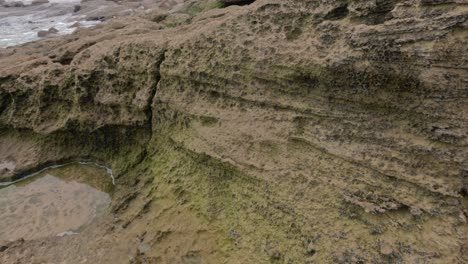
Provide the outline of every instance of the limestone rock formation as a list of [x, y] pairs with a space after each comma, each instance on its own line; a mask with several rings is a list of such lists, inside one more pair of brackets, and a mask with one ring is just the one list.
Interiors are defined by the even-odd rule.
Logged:
[[18, 7], [23, 7], [26, 5], [21, 1], [16, 1], [8, 2], [4, 1], [3, 3], [0, 2], [1, 5], [2, 3], [4, 7], [13, 7], [20, 8]]
[[52, 34], [55, 34], [59, 32], [56, 28], [52, 27], [47, 30], [42, 30], [37, 33], [38, 37], [46, 37]]
[[[253, 4], [206, 10], [192, 4], [177, 11], [180, 17], [191, 17], [176, 24], [166, 21], [168, 15], [132, 17], [112, 20], [93, 29], [81, 29], [75, 34], [0, 50], [0, 161], [14, 161], [16, 173], [53, 161], [81, 157], [93, 157], [112, 165], [118, 178], [110, 216], [76, 236], [13, 243], [0, 254], [1, 263], [28, 262], [41, 255], [41, 261], [117, 263], [465, 263], [467, 249], [468, 97], [468, 8], [460, 1], [395, 0], [341, 0], [319, 1], [295, 0], [257, 0]], [[13, 171], [3, 177], [14, 177]]]

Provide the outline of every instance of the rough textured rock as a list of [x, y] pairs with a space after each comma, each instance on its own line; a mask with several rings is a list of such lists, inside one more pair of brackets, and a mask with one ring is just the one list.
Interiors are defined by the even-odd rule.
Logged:
[[3, 160], [20, 161], [25, 149], [32, 148], [27, 166], [17, 162], [15, 170], [21, 171], [41, 162], [78, 156], [96, 156], [115, 167], [119, 177], [111, 215], [78, 236], [16, 243], [0, 253], [1, 262], [32, 261], [123, 263], [302, 263], [306, 262], [329, 263], [466, 263], [467, 237], [466, 210], [468, 123], [468, 8], [461, 1], [309, 1], [259, 0], [249, 6], [233, 6], [201, 12], [192, 5], [180, 11], [192, 17], [176, 25], [165, 23], [166, 15], [124, 18], [59, 39], [50, 39], [0, 51], [0, 147], [13, 150]]
[[14, 1], [10, 2], [5, 2], [3, 3], [4, 7], [11, 8], [13, 7], [16, 8], [24, 7], [26, 5], [21, 1]]
[[45, 37], [55, 34], [59, 32], [56, 28], [52, 27], [47, 30], [44, 30], [38, 31], [37, 35], [39, 36], [37, 37]]
[[33, 5], [41, 5], [50, 3], [49, 0], [34, 0], [30, 3]]

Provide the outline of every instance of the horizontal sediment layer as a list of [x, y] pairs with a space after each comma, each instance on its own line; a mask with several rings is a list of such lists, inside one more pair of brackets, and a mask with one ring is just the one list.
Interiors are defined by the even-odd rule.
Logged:
[[[103, 235], [102, 243], [108, 245], [114, 236], [133, 261], [222, 263], [315, 262], [323, 263], [376, 262], [419, 262], [450, 263], [463, 262], [466, 248], [466, 205], [468, 138], [468, 56], [468, 10], [465, 4], [434, 1], [332, 1], [326, 2], [258, 0], [249, 5], [218, 8], [198, 13], [191, 9], [177, 13], [110, 21], [105, 25], [60, 39], [54, 39], [0, 51], [0, 126], [3, 132], [0, 143], [12, 150], [4, 159], [20, 161], [19, 150], [33, 149], [31, 163], [75, 155], [96, 157], [117, 168], [117, 190], [112, 206], [113, 218], [78, 238], [63, 238], [69, 255], [58, 258], [65, 261], [91, 249], [73, 247], [79, 244], [96, 245], [95, 234]], [[108, 247], [106, 257], [92, 254], [90, 258], [109, 262], [124, 256]], [[50, 240], [46, 257], [57, 257], [58, 241]], [[32, 257], [37, 242], [33, 241], [24, 258]], [[11, 261], [11, 254], [2, 257]]]

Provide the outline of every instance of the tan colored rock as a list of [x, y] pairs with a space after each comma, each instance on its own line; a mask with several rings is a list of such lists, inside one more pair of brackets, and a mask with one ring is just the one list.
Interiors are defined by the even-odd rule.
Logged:
[[47, 30], [42, 30], [37, 33], [38, 37], [46, 37], [50, 35], [55, 34], [59, 32], [56, 28], [52, 27]]
[[[54, 38], [0, 51], [0, 125], [4, 132], [0, 137], [6, 144], [34, 142], [29, 159], [38, 164], [45, 160], [76, 156], [94, 156], [115, 166], [118, 187], [111, 208], [113, 215], [73, 238], [26, 241], [0, 256], [2, 263], [28, 263], [40, 256], [43, 262], [74, 263], [78, 262], [117, 263], [123, 259], [135, 262], [260, 263], [285, 260], [300, 263], [307, 257], [318, 263], [384, 263], [396, 256], [401, 263], [464, 263], [467, 226], [462, 221], [464, 214], [464, 173], [467, 167], [467, 130], [466, 87], [468, 72], [467, 11], [463, 4], [438, 2], [258, 0], [249, 6], [193, 10], [190, 21], [170, 27], [146, 17], [129, 17], [60, 38]], [[140, 244], [152, 245], [139, 255]], [[312, 233], [314, 248], [307, 247]], [[275, 251], [268, 247], [273, 240]], [[27, 152], [26, 147], [14, 153]]]
[[394, 254], [394, 249], [392, 245], [389, 242], [385, 241], [381, 241], [380, 246], [380, 252], [382, 255], [389, 256], [393, 254]]
[[70, 26], [68, 27], [71, 28], [77, 28], [81, 26], [80, 22], [76, 22]]

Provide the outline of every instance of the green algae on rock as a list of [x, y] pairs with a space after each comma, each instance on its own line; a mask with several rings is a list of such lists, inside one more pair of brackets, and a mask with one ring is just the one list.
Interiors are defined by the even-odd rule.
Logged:
[[[0, 162], [25, 160], [28, 168], [46, 161], [91, 156], [115, 168], [116, 190], [111, 203], [111, 214], [92, 224], [80, 235], [15, 243], [0, 254], [3, 263], [28, 262], [40, 253], [45, 262], [158, 263], [461, 263], [467, 262], [466, 183], [468, 163], [467, 63], [468, 9], [459, 2], [423, 1], [354, 1], [258, 0], [249, 5], [195, 10], [188, 19], [186, 10], [180, 10], [181, 22], [173, 23], [164, 16], [130, 17], [59, 39], [52, 39], [0, 51], [0, 136]], [[59, 63], [63, 56], [68, 63]]]

